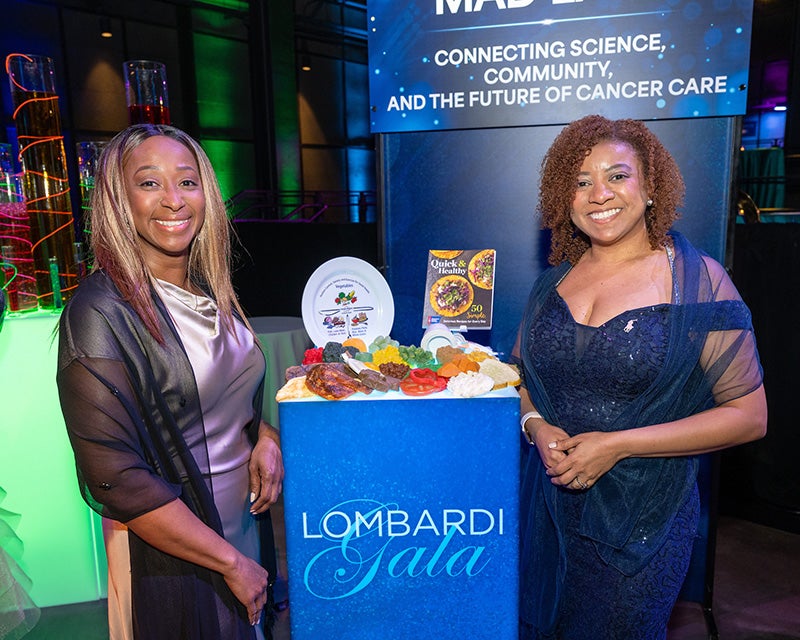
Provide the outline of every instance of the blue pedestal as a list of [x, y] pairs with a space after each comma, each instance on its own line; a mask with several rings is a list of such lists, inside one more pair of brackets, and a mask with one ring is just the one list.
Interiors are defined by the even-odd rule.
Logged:
[[340, 401], [289, 401], [279, 404], [283, 456], [286, 470], [284, 496], [292, 640], [410, 638], [517, 640], [518, 550], [519, 397], [513, 388], [473, 399], [457, 399], [444, 392], [435, 398], [409, 399], [397, 393], [378, 394]]

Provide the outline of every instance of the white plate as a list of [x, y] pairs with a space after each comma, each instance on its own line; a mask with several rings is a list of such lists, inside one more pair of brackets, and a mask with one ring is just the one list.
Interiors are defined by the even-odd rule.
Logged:
[[378, 336], [389, 336], [394, 320], [394, 304], [391, 290], [382, 275], [369, 263], [354, 257], [338, 257], [325, 262], [312, 273], [304, 289], [302, 300], [302, 316], [307, 333], [316, 346], [323, 346], [330, 341], [342, 342], [351, 337], [362, 339], [367, 346]]

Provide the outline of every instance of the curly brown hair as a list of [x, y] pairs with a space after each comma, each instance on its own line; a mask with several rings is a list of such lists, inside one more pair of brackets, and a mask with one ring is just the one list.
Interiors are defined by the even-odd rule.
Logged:
[[589, 239], [572, 222], [571, 217], [577, 182], [577, 177], [584, 159], [598, 143], [608, 141], [620, 142], [630, 146], [642, 163], [642, 181], [653, 204], [645, 209], [645, 218], [650, 244], [653, 250], [665, 244], [668, 230], [679, 216], [678, 210], [683, 204], [685, 185], [677, 164], [658, 138], [640, 121], [629, 119], [611, 120], [599, 115], [590, 115], [570, 123], [558, 135], [544, 156], [541, 167], [541, 178], [537, 211], [541, 214], [542, 226], [552, 231], [549, 263], [555, 265], [565, 261], [575, 264], [590, 245]]

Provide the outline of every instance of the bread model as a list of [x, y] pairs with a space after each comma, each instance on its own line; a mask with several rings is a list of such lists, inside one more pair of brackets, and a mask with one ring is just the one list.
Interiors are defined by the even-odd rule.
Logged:
[[494, 382], [493, 389], [499, 389], [508, 386], [518, 386], [521, 382], [519, 372], [515, 366], [508, 364], [496, 359], [484, 359], [479, 364], [480, 372], [490, 377]]

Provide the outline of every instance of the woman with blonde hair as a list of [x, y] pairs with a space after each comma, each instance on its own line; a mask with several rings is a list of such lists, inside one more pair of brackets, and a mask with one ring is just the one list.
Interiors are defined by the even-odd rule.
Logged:
[[272, 535], [268, 509], [281, 492], [283, 468], [277, 431], [260, 419], [266, 360], [234, 294], [230, 274], [230, 226], [213, 168], [199, 144], [180, 129], [163, 125], [135, 125], [119, 133], [103, 150], [98, 166], [88, 223], [93, 269], [63, 311], [59, 331], [58, 384], [62, 409], [76, 461], [80, 488], [87, 503], [103, 516], [109, 571], [109, 625], [112, 639], [264, 638], [260, 622], [267, 601], [271, 577], [261, 564], [274, 565], [274, 550], [260, 543]]

